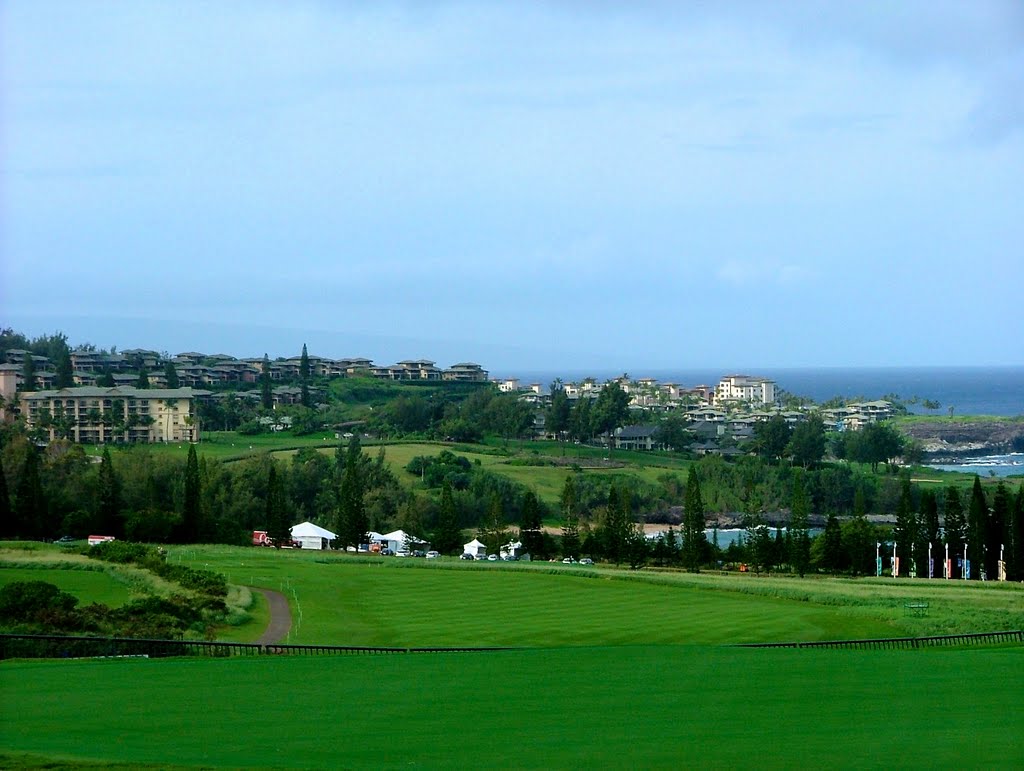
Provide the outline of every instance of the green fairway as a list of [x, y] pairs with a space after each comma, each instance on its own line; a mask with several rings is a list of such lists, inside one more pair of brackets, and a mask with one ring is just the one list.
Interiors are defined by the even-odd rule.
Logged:
[[43, 581], [55, 585], [60, 589], [78, 598], [82, 605], [94, 602], [104, 604], [110, 607], [118, 607], [140, 595], [134, 595], [125, 582], [117, 580], [113, 574], [100, 570], [94, 570], [42, 568], [22, 568], [0, 567], [0, 587], [14, 582]]
[[[1024, 628], [1024, 588], [1010, 584], [916, 580], [758, 577], [748, 574], [720, 575], [573, 567], [547, 563], [469, 563], [446, 559], [433, 562], [317, 552], [207, 546], [171, 548], [171, 558], [226, 574], [231, 582], [284, 591], [290, 600], [295, 621], [290, 642], [350, 645], [599, 645], [804, 640], [963, 633]], [[908, 615], [906, 604], [921, 601], [929, 603], [927, 615]], [[232, 634], [253, 634], [252, 626]]]
[[892, 652], [753, 650], [692, 646], [520, 650], [498, 653], [163, 661], [7, 662], [0, 666], [4, 702], [0, 750], [56, 758], [162, 765], [322, 768], [333, 767], [677, 768], [794, 767], [863, 768], [1016, 767], [1024, 760], [1024, 713], [1009, 704], [1024, 688], [1024, 648]]

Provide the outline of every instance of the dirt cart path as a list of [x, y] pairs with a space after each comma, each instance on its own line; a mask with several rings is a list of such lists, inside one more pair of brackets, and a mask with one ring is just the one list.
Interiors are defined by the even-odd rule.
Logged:
[[284, 595], [279, 592], [255, 587], [249, 587], [252, 591], [259, 592], [267, 599], [270, 610], [270, 621], [264, 633], [254, 642], [264, 645], [270, 645], [282, 642], [287, 637], [292, 625], [292, 619], [287, 600]]

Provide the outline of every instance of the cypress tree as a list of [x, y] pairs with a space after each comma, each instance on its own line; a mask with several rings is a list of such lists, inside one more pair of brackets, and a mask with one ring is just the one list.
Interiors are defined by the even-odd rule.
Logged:
[[143, 358], [140, 354], [136, 360], [138, 376], [135, 387], [142, 390], [149, 389], [150, 385], [147, 367]]
[[13, 515], [6, 477], [3, 467], [2, 456], [0, 456], [0, 538], [6, 538], [16, 534]]
[[560, 498], [563, 519], [562, 532], [562, 556], [577, 558], [580, 554], [579, 518], [576, 510], [577, 504], [576, 489], [574, 475], [570, 473], [566, 478]]
[[840, 572], [844, 567], [844, 556], [841, 527], [837, 517], [834, 513], [830, 513], [827, 518], [826, 525], [823, 535], [824, 540], [823, 557], [824, 568], [833, 574]]
[[113, 376], [113, 373], [108, 364], [105, 364], [101, 375], [97, 380], [97, 386], [110, 388], [115, 387], [116, 383]]
[[[942, 571], [935, 567], [945, 557], [940, 532], [937, 498], [934, 492], [930, 490], [925, 490], [920, 494], [918, 523], [919, 522], [920, 540], [923, 545], [919, 552], [918, 559], [918, 575], [942, 577]], [[932, 564], [928, 564], [929, 554], [929, 545], [931, 549]]]
[[365, 512], [364, 499], [364, 483], [362, 471], [362, 453], [358, 434], [352, 434], [345, 457], [345, 465], [339, 495], [339, 545], [343, 547], [356, 546], [366, 542], [368, 527], [368, 520]]
[[604, 543], [607, 557], [618, 565], [626, 557], [629, 533], [632, 524], [630, 514], [630, 508], [626, 493], [619, 491], [613, 483], [609, 491], [604, 528]]
[[263, 358], [261, 376], [260, 382], [261, 386], [261, 403], [263, 408], [270, 410], [273, 406], [273, 396], [271, 383], [270, 364], [268, 355], [265, 353]]
[[41, 484], [39, 472], [39, 455], [34, 445], [29, 445], [16, 489], [14, 507], [14, 532], [21, 538], [46, 538], [47, 503]]
[[986, 566], [987, 574], [990, 580], [997, 580], [999, 576], [998, 567], [1001, 553], [1005, 555], [1007, 529], [1010, 519], [1013, 502], [1004, 483], [1000, 481], [997, 486], [993, 500], [993, 504], [987, 527], [986, 554]]
[[451, 554], [462, 547], [462, 532], [459, 526], [458, 514], [454, 501], [450, 482], [447, 479], [443, 482], [438, 513], [438, 524], [432, 543], [434, 549], [443, 554]]
[[808, 530], [809, 506], [808, 496], [805, 489], [802, 470], [796, 470], [792, 492], [791, 515], [790, 526], [788, 530], [790, 538], [789, 548], [790, 563], [800, 576], [804, 577], [809, 567], [810, 561], [810, 542]]
[[951, 564], [951, 577], [959, 577], [955, 566], [961, 563], [966, 539], [966, 522], [964, 516], [963, 506], [958, 489], [951, 485], [945, 490], [943, 510], [944, 533]]
[[302, 349], [300, 360], [299, 372], [301, 388], [301, 405], [308, 408], [311, 407], [311, 402], [308, 385], [310, 374], [310, 367], [306, 344], [304, 343]]
[[186, 465], [184, 481], [184, 490], [181, 532], [181, 542], [186, 543], [194, 543], [198, 541], [200, 530], [200, 481], [197, 457], [194, 444], [190, 444]]
[[54, 384], [57, 389], [74, 387], [74, 373], [70, 353], [65, 345], [57, 358]]
[[99, 479], [97, 525], [100, 533], [119, 537], [123, 536], [123, 523], [121, 517], [121, 503], [120, 482], [114, 470], [108, 448], [104, 447], [99, 470]]
[[524, 494], [521, 515], [520, 537], [526, 552], [532, 556], [539, 556], [543, 549], [542, 516], [541, 504], [534, 492], [528, 491]]
[[985, 560], [985, 545], [987, 541], [987, 528], [988, 520], [987, 503], [981, 485], [979, 476], [975, 475], [968, 511], [966, 540], [968, 559], [971, 565], [971, 577], [980, 580]]
[[37, 390], [37, 382], [35, 364], [32, 353], [28, 352], [25, 356], [22, 369], [22, 375], [23, 381], [21, 389], [24, 392], [33, 392]]
[[702, 540], [704, 540], [705, 512], [700, 486], [695, 467], [691, 464], [684, 497], [683, 544], [683, 563], [689, 572], [699, 572], [700, 562], [703, 549]]
[[282, 483], [277, 473], [276, 463], [271, 462], [268, 476], [265, 515], [268, 536], [271, 540], [275, 548], [281, 548], [286, 545], [290, 545], [291, 537], [286, 501]]
[[1008, 579], [1014, 581], [1024, 581], [1024, 483], [1022, 483], [1016, 496], [1011, 516], [1010, 533], [1010, 544], [1008, 562]]
[[180, 381], [174, 363], [168, 360], [165, 365], [165, 375], [166, 387], [172, 389], [176, 389], [180, 387]]
[[909, 478], [904, 477], [901, 481], [901, 490], [896, 512], [896, 520], [893, 532], [893, 538], [896, 543], [896, 553], [900, 561], [899, 576], [905, 576], [910, 574], [915, 555], [917, 536], [917, 522], [915, 513], [912, 507], [912, 488]]

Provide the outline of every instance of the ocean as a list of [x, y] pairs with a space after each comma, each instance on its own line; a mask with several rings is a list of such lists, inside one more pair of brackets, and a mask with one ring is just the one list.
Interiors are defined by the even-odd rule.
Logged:
[[[673, 382], [685, 386], [704, 384], [714, 386], [726, 374], [741, 373], [772, 378], [780, 389], [821, 403], [837, 396], [853, 399], [877, 399], [890, 394], [898, 395], [904, 401], [917, 397], [919, 403], [907, 406], [913, 413], [928, 414], [919, 401], [930, 400], [939, 402], [940, 408], [931, 414], [948, 415], [951, 407], [954, 415], [1024, 416], [1024, 366], [1016, 367], [900, 367], [848, 368], [760, 368], [745, 370], [686, 369], [629, 371], [630, 378], [652, 377], [661, 382]], [[523, 384], [538, 382], [546, 386], [558, 377], [567, 382], [592, 377], [602, 381], [622, 375], [622, 371], [594, 369], [590, 371], [546, 371], [501, 373], [501, 377], [518, 377]]]

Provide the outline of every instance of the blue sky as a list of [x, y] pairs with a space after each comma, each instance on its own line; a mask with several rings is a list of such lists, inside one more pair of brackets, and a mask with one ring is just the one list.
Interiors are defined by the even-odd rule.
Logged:
[[31, 334], [64, 330], [75, 344], [293, 356], [305, 341], [319, 356], [480, 361], [488, 369], [664, 369], [1024, 363], [1024, 5], [1018, 2], [521, 2], [62, 2], [13, 0], [0, 8], [0, 324]]

